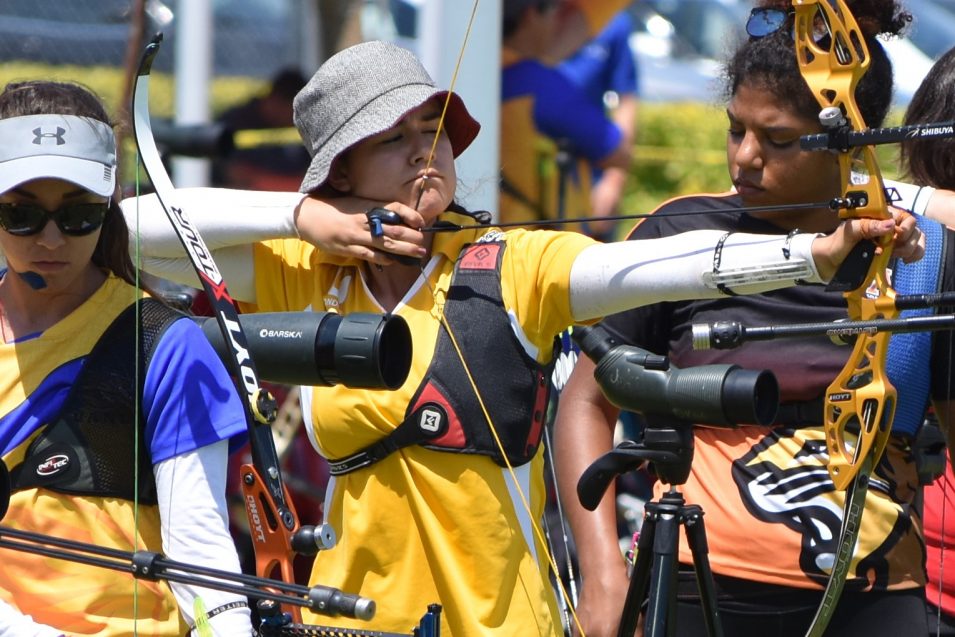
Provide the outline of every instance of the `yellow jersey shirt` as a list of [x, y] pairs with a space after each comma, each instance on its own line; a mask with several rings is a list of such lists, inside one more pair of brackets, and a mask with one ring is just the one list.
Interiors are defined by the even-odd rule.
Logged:
[[[530, 524], [542, 516], [544, 502], [542, 454], [515, 470], [516, 484], [508, 471], [484, 456], [442, 452], [411, 445], [372, 466], [331, 479], [325, 503], [326, 519], [337, 532], [338, 545], [318, 555], [310, 584], [331, 586], [375, 600], [378, 612], [371, 622], [335, 619], [335, 625], [408, 633], [433, 602], [442, 604], [442, 634], [460, 637], [470, 635], [558, 635], [561, 629], [542, 551]], [[570, 268], [577, 255], [594, 241], [575, 233], [482, 228], [435, 235], [431, 258], [421, 275], [393, 312], [408, 322], [413, 339], [413, 360], [407, 381], [395, 392], [320, 386], [302, 391], [313, 443], [325, 458], [338, 459], [354, 453], [381, 439], [403, 421], [406, 409], [429, 367], [438, 335], [441, 301], [449, 286], [456, 258], [464, 246], [490, 233], [508, 244], [501, 267], [502, 296], [518, 340], [542, 363], [550, 358], [554, 336], [572, 323], [569, 289]], [[384, 311], [369, 291], [365, 276], [367, 264], [323, 257], [315, 248], [296, 239], [260, 243], [255, 248], [256, 311], [333, 310], [343, 314]], [[474, 224], [470, 218], [446, 212], [441, 219], [464, 225]], [[311, 615], [306, 621], [328, 625], [327, 618]], [[517, 486], [528, 497], [529, 511], [521, 501]], [[473, 391], [469, 386], [451, 392]]]
[[[135, 634], [152, 637], [182, 635], [186, 629], [171, 591], [164, 582], [140, 581], [123, 572], [11, 550], [0, 550], [0, 598], [45, 624], [64, 630], [67, 634], [112, 637]], [[0, 363], [7, 372], [0, 381], [0, 416], [14, 418], [20, 410], [30, 410], [40, 387], [52, 382], [74, 362], [87, 355], [114, 318], [143, 293], [112, 276], [74, 312], [38, 337], [18, 343], [0, 343]], [[30, 488], [13, 494], [3, 523], [10, 527], [122, 551], [145, 550], [161, 551], [160, 522], [157, 506], [140, 505], [137, 512], [133, 502], [111, 497], [79, 497], [41, 488]], [[9, 467], [18, 465], [39, 430], [3, 456]]]

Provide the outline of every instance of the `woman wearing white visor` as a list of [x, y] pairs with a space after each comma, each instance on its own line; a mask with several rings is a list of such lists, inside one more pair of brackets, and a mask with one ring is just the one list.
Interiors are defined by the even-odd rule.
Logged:
[[[174, 560], [239, 572], [239, 563], [228, 529], [224, 492], [229, 438], [245, 431], [242, 407], [226, 372], [198, 327], [139, 289], [128, 249], [126, 224], [117, 203], [115, 138], [102, 102], [79, 85], [39, 81], [10, 84], [0, 94], [0, 246], [8, 264], [0, 278], [0, 455], [11, 471], [12, 495], [4, 525], [123, 551], [144, 550], [162, 552]], [[200, 595], [216, 635], [251, 635], [250, 614], [243, 597], [191, 586], [135, 580], [127, 573], [0, 548], [0, 635], [182, 635], [195, 627], [194, 602]]]

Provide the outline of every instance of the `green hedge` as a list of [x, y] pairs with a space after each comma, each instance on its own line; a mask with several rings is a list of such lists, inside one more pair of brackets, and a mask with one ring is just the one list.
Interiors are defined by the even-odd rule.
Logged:
[[632, 175], [622, 209], [628, 213], [648, 212], [662, 202], [676, 195], [700, 192], [723, 192], [729, 185], [725, 159], [726, 115], [719, 107], [701, 104], [674, 104], [642, 103], [639, 109], [637, 135]]
[[[7, 63], [0, 65], [0, 86], [12, 81], [31, 79], [42, 79], [80, 82], [92, 90], [103, 99], [115, 115], [118, 111], [125, 80], [123, 70], [112, 67], [53, 66], [31, 63]], [[253, 95], [264, 90], [267, 86], [265, 81], [242, 77], [216, 77], [212, 82], [211, 99], [213, 113], [217, 113], [232, 105], [246, 100]], [[169, 74], [153, 73], [151, 77], [150, 108], [153, 114], [162, 117], [171, 117], [174, 103], [173, 81]]]

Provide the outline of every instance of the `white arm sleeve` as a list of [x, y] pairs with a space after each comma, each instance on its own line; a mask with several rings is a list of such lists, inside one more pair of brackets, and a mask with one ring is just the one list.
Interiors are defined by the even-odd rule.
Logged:
[[[228, 441], [224, 440], [161, 462], [154, 467], [160, 511], [163, 552], [171, 560], [239, 573], [240, 565], [233, 541], [228, 531], [227, 508], [225, 496]], [[171, 587], [183, 616], [190, 626], [194, 626], [193, 604], [196, 597], [200, 595], [207, 611], [235, 602], [246, 602], [245, 596], [185, 584], [171, 583]], [[249, 607], [242, 606], [228, 610], [210, 618], [209, 623], [217, 637], [248, 637], [253, 635]]]
[[[176, 189], [176, 204], [182, 207], [212, 253], [233, 297], [239, 300], [255, 302], [252, 243], [266, 240], [298, 237], [294, 219], [294, 211], [306, 195], [299, 193], [285, 193], [206, 188]], [[125, 199], [121, 204], [130, 232], [131, 242], [130, 251], [134, 258], [146, 250], [139, 260], [143, 270], [160, 277], [194, 287], [201, 287], [198, 279], [176, 233], [155, 194]]]
[[35, 623], [29, 615], [25, 615], [0, 599], [0, 637], [64, 637], [62, 632], [45, 625]]
[[[270, 239], [297, 237], [293, 212], [306, 195], [299, 193], [288, 193], [205, 188], [176, 189], [176, 202], [185, 212], [211, 250]], [[178, 257], [182, 255], [181, 245], [155, 193], [126, 199], [120, 203], [131, 232], [138, 230], [144, 242], [148, 242], [150, 256], [165, 257]]]
[[[252, 245], [243, 245], [211, 251], [219, 270], [227, 284], [230, 295], [234, 300], [255, 303], [257, 299], [254, 278], [253, 251]], [[201, 290], [202, 285], [188, 256], [183, 251], [181, 257], [162, 257], [140, 256], [140, 266], [142, 270], [158, 277]]]
[[[792, 285], [797, 281], [821, 282], [810, 250], [815, 234], [797, 234], [787, 243], [787, 237], [734, 233], [727, 236], [719, 256], [718, 276], [714, 277], [714, 252], [720, 239], [727, 232], [716, 230], [699, 230], [663, 238], [599, 244], [584, 249], [573, 262], [570, 275], [571, 305], [574, 319], [580, 321], [601, 317], [631, 308], [660, 302], [704, 298], [717, 298], [724, 294], [717, 289], [716, 282], [722, 282], [736, 294], [755, 294]], [[783, 249], [788, 247], [789, 258], [785, 257]]]
[[901, 198], [899, 201], [889, 202], [892, 205], [909, 211], [917, 215], [924, 215], [927, 207], [936, 189], [930, 186], [922, 186], [891, 180], [884, 180], [883, 183], [886, 189], [894, 188]]

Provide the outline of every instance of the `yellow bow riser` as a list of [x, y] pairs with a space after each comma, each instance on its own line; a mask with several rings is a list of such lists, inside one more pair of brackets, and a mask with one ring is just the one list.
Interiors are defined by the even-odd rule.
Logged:
[[[859, 335], [847, 364], [827, 390], [824, 423], [829, 456], [829, 473], [837, 489], [846, 490], [869, 454], [881, 457], [889, 437], [898, 395], [884, 371], [889, 334]], [[795, 50], [801, 72], [821, 108], [832, 114], [837, 108], [852, 130], [864, 130], [866, 126], [855, 99], [855, 88], [869, 67], [871, 59], [862, 32], [843, 0], [792, 0], [795, 11]], [[844, 199], [854, 204], [840, 211], [841, 218], [890, 218], [875, 151], [867, 146], [839, 153], [838, 159]], [[850, 320], [863, 320], [898, 317], [894, 301], [895, 293], [886, 277], [886, 267], [891, 257], [893, 237], [887, 236], [879, 239], [877, 251], [861, 286], [845, 293]]]

